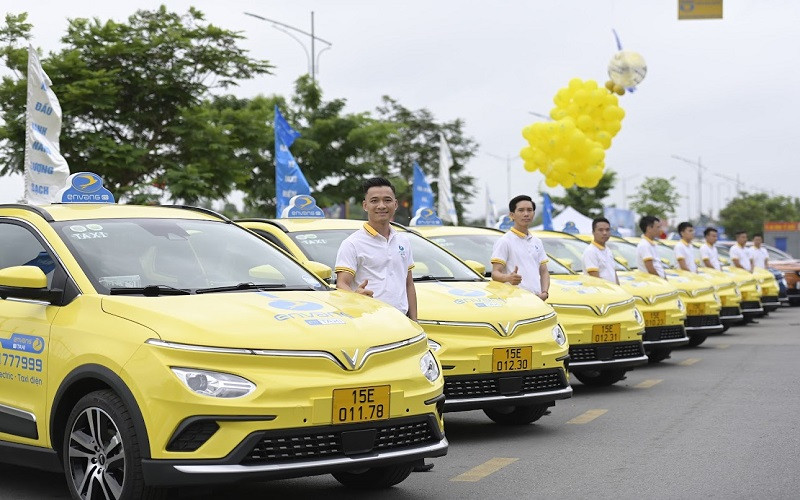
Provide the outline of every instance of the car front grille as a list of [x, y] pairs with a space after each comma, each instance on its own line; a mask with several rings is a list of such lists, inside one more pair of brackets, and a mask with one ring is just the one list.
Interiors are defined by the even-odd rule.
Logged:
[[582, 345], [571, 345], [569, 350], [570, 356], [570, 363], [594, 361], [606, 361], [644, 356], [644, 350], [641, 342], [627, 342], [623, 343], [594, 344]]
[[742, 313], [739, 307], [722, 307], [720, 313], [721, 316], [738, 316]]
[[701, 316], [688, 316], [685, 322], [685, 326], [690, 327], [696, 327], [717, 326], [722, 325], [719, 316], [715, 315], [703, 315]]
[[327, 459], [377, 451], [399, 450], [436, 442], [441, 439], [433, 417], [417, 417], [409, 419], [395, 419], [377, 422], [339, 425], [284, 431], [272, 431], [263, 434], [241, 463], [246, 465]]
[[522, 372], [511, 372], [469, 376], [446, 376], [444, 393], [447, 399], [458, 399], [479, 398], [514, 394], [542, 392], [566, 388], [568, 384], [562, 370], [557, 369]]
[[669, 326], [647, 327], [645, 329], [644, 341], [653, 341], [670, 340], [681, 339], [686, 337], [685, 331], [683, 325], [667, 325]]
[[741, 303], [741, 307], [743, 310], [746, 309], [757, 309], [761, 308], [761, 304], [760, 301], [742, 301]]
[[762, 296], [761, 299], [762, 304], [775, 304], [779, 302], [779, 300], [778, 296]]

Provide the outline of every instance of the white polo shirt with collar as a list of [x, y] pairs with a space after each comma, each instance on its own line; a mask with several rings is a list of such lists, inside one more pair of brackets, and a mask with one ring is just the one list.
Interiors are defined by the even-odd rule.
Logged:
[[753, 260], [753, 267], [758, 268], [766, 269], [766, 264], [769, 257], [768, 252], [766, 248], [762, 246], [758, 248], [754, 246], [748, 248], [750, 255]]
[[747, 249], [741, 246], [737, 243], [736, 243], [731, 246], [730, 251], [730, 256], [732, 264], [734, 259], [738, 259], [740, 266], [744, 269], [748, 271], [752, 271], [752, 264], [750, 259], [750, 255]]
[[695, 254], [693, 246], [681, 239], [675, 246], [674, 249], [676, 260], [684, 262], [687, 266], [689, 271], [695, 273], [697, 272], [697, 265], [695, 259]]
[[348, 272], [354, 276], [354, 286], [358, 286], [368, 279], [367, 289], [373, 291], [373, 297], [393, 306], [405, 314], [408, 312], [408, 300], [406, 282], [408, 273], [414, 266], [414, 262], [410, 242], [407, 236], [390, 227], [389, 239], [385, 238], [366, 222], [362, 229], [355, 231], [342, 242], [338, 251], [335, 264], [335, 272]]
[[701, 259], [708, 259], [711, 263], [714, 269], [721, 270], [721, 267], [718, 255], [718, 251], [716, 247], [707, 243], [703, 243], [700, 248]]
[[643, 235], [642, 238], [637, 247], [637, 261], [639, 271], [648, 272], [645, 262], [652, 261], [654, 267], [658, 275], [663, 278], [666, 278], [666, 276], [663, 264], [658, 255], [656, 247], [656, 242]]
[[615, 268], [615, 262], [613, 254], [609, 248], [601, 245], [594, 241], [586, 247], [583, 253], [584, 274], [588, 275], [590, 271], [594, 271], [598, 272], [599, 277], [613, 283], [617, 283], [617, 276]]
[[504, 266], [507, 273], [512, 272], [516, 266], [522, 279], [520, 287], [537, 294], [542, 292], [541, 287], [541, 277], [539, 271], [540, 264], [550, 261], [539, 238], [530, 234], [524, 234], [512, 227], [509, 231], [496, 241], [493, 247], [491, 259], [492, 264], [498, 263]]

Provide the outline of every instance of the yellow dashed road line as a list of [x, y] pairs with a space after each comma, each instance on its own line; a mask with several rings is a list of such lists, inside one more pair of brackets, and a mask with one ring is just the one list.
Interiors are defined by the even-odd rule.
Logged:
[[730, 347], [730, 344], [719, 344], [715, 346], [718, 349], [726, 349]]
[[700, 361], [700, 359], [698, 358], [687, 358], [687, 359], [679, 363], [679, 365], [685, 366], [689, 366], [694, 364]]
[[604, 409], [594, 409], [586, 412], [572, 419], [567, 422], [569, 424], [585, 424], [599, 417], [608, 412], [608, 410]]
[[636, 388], [644, 388], [642, 389], [653, 387], [653, 386], [658, 384], [664, 380], [662, 379], [647, 379], [634, 386]]
[[519, 460], [518, 458], [492, 458], [486, 462], [462, 474], [451, 479], [451, 481], [468, 482], [476, 482]]

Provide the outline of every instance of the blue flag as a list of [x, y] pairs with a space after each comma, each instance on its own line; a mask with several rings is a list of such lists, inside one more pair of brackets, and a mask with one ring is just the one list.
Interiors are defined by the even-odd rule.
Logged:
[[412, 214], [416, 214], [420, 208], [433, 208], [434, 204], [434, 200], [432, 190], [426, 179], [424, 174], [416, 160], [413, 164], [414, 170], [413, 181]]
[[552, 202], [548, 194], [544, 192], [543, 196], [544, 202], [543, 200], [542, 222], [542, 226], [544, 230], [554, 230], [553, 226], [552, 215], [553, 209]]
[[275, 136], [275, 158], [276, 180], [276, 216], [279, 217], [284, 208], [288, 206], [292, 197], [303, 194], [308, 196], [311, 192], [310, 187], [302, 172], [288, 149], [300, 134], [288, 124], [276, 105], [274, 122]]

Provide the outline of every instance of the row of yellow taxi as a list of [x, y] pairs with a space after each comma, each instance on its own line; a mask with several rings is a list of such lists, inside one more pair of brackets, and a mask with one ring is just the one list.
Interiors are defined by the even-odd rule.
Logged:
[[636, 365], [665, 359], [674, 347], [701, 340], [760, 310], [760, 296], [768, 286], [730, 270], [703, 278], [671, 270], [667, 281], [620, 266], [620, 286], [579, 274], [583, 239], [559, 233], [540, 233], [551, 258], [552, 281], [548, 303], [517, 287], [487, 280], [484, 275], [497, 230], [469, 228], [405, 228], [414, 250], [419, 323], [413, 322], [391, 307], [373, 299], [331, 289], [331, 271], [339, 244], [364, 222], [324, 219], [309, 197], [305, 218], [233, 221], [207, 210], [188, 207], [147, 207], [115, 205], [94, 174], [72, 174], [60, 205], [0, 205], [0, 460], [64, 473], [71, 493], [75, 498], [133, 498], [164, 495], [164, 486], [242, 481], [330, 473], [345, 485], [370, 489], [401, 483], [423, 459], [447, 453], [443, 412], [480, 409], [497, 424], [528, 424], [544, 416], [557, 400], [572, 397], [568, 371], [588, 386], [618, 383]]

